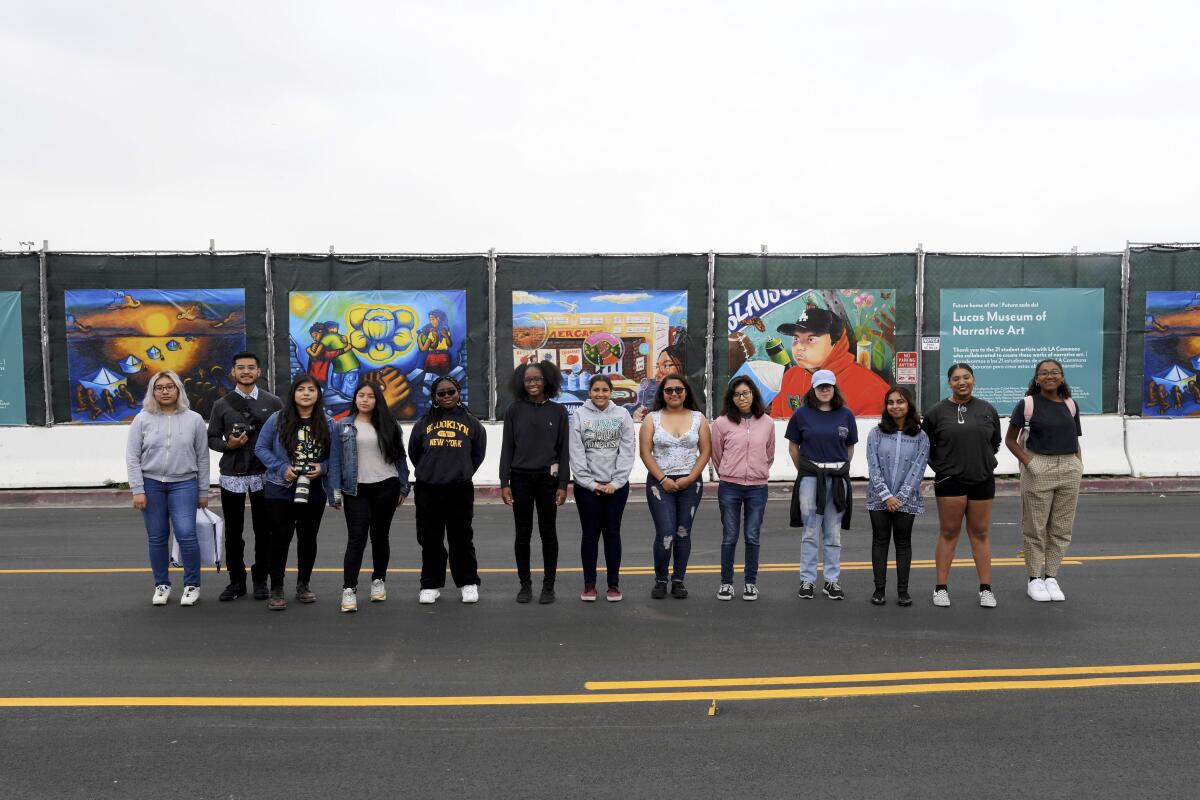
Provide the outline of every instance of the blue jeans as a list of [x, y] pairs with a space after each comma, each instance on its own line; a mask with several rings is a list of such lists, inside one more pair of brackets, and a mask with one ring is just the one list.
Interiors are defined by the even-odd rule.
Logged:
[[818, 514], [816, 508], [816, 477], [808, 476], [801, 479], [799, 496], [804, 529], [801, 545], [800, 562], [800, 579], [805, 582], [816, 583], [818, 552], [823, 544], [823, 574], [825, 582], [836, 583], [840, 577], [841, 525], [842, 513], [834, 508], [832, 478], [826, 478], [826, 506], [823, 514]]
[[755, 584], [758, 570], [761, 526], [768, 497], [768, 485], [744, 485], [722, 481], [718, 484], [718, 499], [723, 529], [721, 548], [721, 584], [732, 584], [733, 578], [735, 551], [739, 536], [739, 529], [744, 519], [745, 553], [744, 579], [746, 584]]
[[176, 482], [162, 482], [146, 477], [143, 484], [148, 504], [143, 513], [149, 544], [149, 558], [154, 578], [155, 585], [170, 585], [169, 568], [170, 557], [168, 543], [169, 532], [173, 531], [184, 567], [184, 585], [199, 587], [201, 582], [200, 553], [196, 530], [196, 518], [198, 503], [198, 480], [192, 479]]
[[[667, 581], [672, 555], [674, 555], [674, 571], [671, 575], [671, 579], [683, 581], [691, 548], [691, 530], [696, 510], [703, 494], [703, 483], [699, 480], [682, 491], [670, 493], [662, 489], [661, 483], [648, 475], [646, 489], [648, 506], [654, 523], [656, 533], [652, 547], [656, 581]], [[665, 476], [672, 478], [681, 478], [685, 476]]]

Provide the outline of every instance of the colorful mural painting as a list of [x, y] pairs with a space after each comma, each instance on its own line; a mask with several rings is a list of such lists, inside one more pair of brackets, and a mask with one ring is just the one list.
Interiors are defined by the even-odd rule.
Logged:
[[432, 290], [428, 291], [310, 291], [289, 293], [289, 331], [290, 375], [312, 374], [323, 387], [326, 407], [337, 415], [349, 413], [355, 391], [365, 380], [380, 383], [395, 417], [406, 420], [417, 418], [429, 407], [432, 380], [445, 374], [460, 382], [463, 402], [467, 402], [466, 294], [465, 290]]
[[774, 418], [789, 418], [810, 388], [812, 373], [821, 369], [832, 370], [847, 405], [858, 416], [881, 415], [884, 396], [895, 375], [895, 291], [874, 289], [817, 290], [813, 289], [729, 290], [727, 299], [728, 363], [730, 378], [745, 375], [754, 380]]
[[637, 290], [620, 292], [531, 290], [513, 292], [513, 365], [535, 361], [551, 361], [563, 372], [563, 390], [557, 400], [571, 408], [587, 400], [588, 381], [596, 373], [609, 374], [614, 386], [612, 401], [627, 408], [639, 421], [649, 408], [660, 379], [672, 372], [685, 373], [687, 291]]
[[149, 379], [160, 370], [174, 370], [183, 380], [191, 408], [206, 417], [216, 400], [233, 389], [228, 373], [232, 356], [246, 347], [244, 289], [112, 289], [68, 290], [64, 293], [68, 370], [72, 395], [72, 421], [90, 423], [128, 422], [139, 411]]
[[1144, 416], [1200, 416], [1200, 309], [1200, 292], [1186, 291], [1148, 291], [1146, 296], [1142, 412]]

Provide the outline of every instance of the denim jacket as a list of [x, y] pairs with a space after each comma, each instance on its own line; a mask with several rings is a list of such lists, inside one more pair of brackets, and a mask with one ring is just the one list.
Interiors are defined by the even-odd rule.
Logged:
[[904, 504], [900, 512], [919, 515], [924, 510], [920, 487], [929, 456], [929, 438], [923, 430], [915, 436], [909, 436], [900, 431], [885, 434], [877, 427], [870, 431], [867, 441], [868, 477], [867, 510], [886, 510], [886, 500], [894, 495]]
[[[283, 487], [291, 486], [284, 476], [291, 463], [290, 455], [286, 450], [280, 438], [278, 429], [281, 412], [274, 412], [263, 426], [256, 441], [254, 453], [266, 468], [265, 480]], [[331, 479], [332, 475], [339, 471], [339, 448], [331, 440], [330, 452], [326, 460], [318, 463], [321, 469], [321, 480], [329, 505], [335, 505], [335, 487]], [[332, 435], [335, 425], [327, 414], [326, 419]]]
[[[358, 471], [357, 431], [354, 421], [354, 417], [337, 421], [332, 433], [332, 447], [338, 451], [337, 470], [331, 472], [331, 480], [333, 487], [344, 495], [356, 496], [358, 483]], [[401, 431], [401, 459], [395, 466], [400, 483], [400, 492], [403, 497], [410, 493], [409, 471]]]

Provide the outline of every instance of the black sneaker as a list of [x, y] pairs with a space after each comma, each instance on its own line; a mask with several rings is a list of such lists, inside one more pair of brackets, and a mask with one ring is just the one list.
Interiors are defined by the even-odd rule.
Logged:
[[219, 601], [230, 601], [245, 595], [247, 592], [245, 582], [231, 582], [225, 588], [218, 597]]
[[667, 594], [667, 581], [656, 581], [650, 596], [654, 599], [664, 599]]
[[555, 597], [554, 584], [551, 582], [544, 582], [538, 600], [539, 604], [549, 604], [555, 602], [556, 596]]
[[900, 590], [902, 591], [898, 591], [897, 600], [897, 604], [902, 607], [911, 606], [913, 601], [907, 591]]
[[682, 580], [672, 580], [670, 592], [672, 597], [676, 599], [684, 599], [688, 597], [688, 592]]
[[825, 582], [823, 586], [823, 593], [832, 600], [843, 600], [845, 597], [845, 593], [836, 582]]
[[520, 589], [516, 597], [516, 602], [521, 603], [529, 603], [532, 599], [532, 584], [528, 580], [520, 583]]
[[253, 584], [253, 599], [258, 600], [264, 600], [268, 599], [270, 595], [267, 583], [266, 581], [255, 581]]
[[813, 582], [802, 581], [798, 593], [798, 597], [802, 599], [813, 599], [815, 594], [815, 588]]
[[885, 593], [883, 588], [876, 588], [869, 601], [874, 605], [881, 606], [886, 604]]

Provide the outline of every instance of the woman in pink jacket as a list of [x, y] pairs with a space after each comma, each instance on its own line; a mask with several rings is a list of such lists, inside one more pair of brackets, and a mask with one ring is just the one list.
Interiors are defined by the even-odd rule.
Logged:
[[734, 555], [744, 514], [745, 562], [743, 600], [754, 601], [759, 597], [756, 584], [759, 559], [760, 531], [768, 495], [768, 480], [775, 449], [775, 429], [755, 383], [747, 377], [737, 377], [729, 383], [724, 398], [722, 414], [712, 425], [712, 462], [719, 475], [718, 500], [723, 526], [721, 553], [721, 583], [717, 596], [717, 600], [728, 601], [734, 597], [733, 578]]

